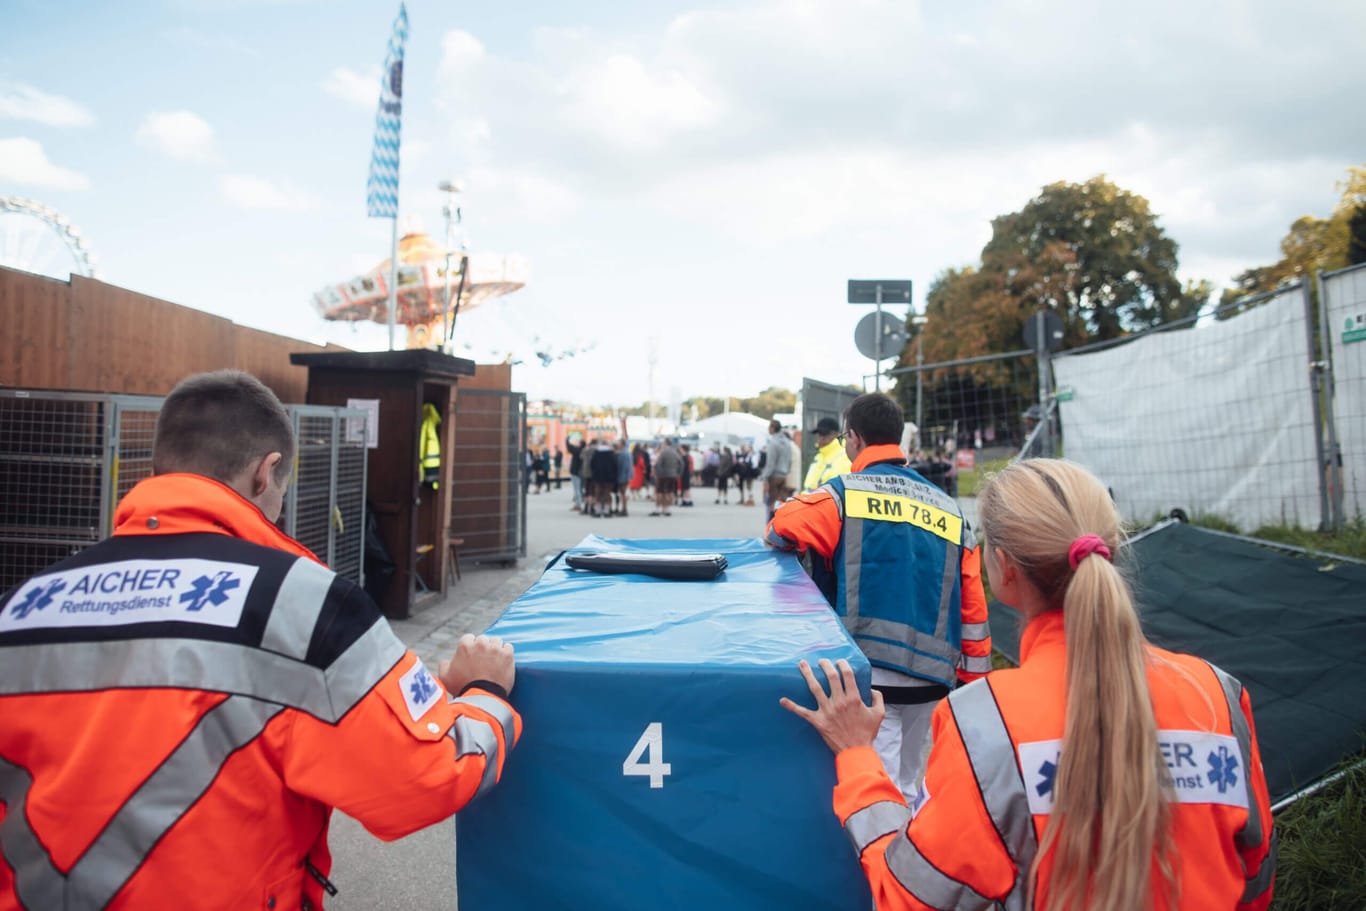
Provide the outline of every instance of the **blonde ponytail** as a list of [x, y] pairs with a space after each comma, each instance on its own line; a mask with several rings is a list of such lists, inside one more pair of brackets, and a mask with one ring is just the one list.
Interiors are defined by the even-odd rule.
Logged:
[[[1070, 544], [1085, 535], [1098, 535], [1113, 554], [1123, 538], [1119, 518], [1104, 488], [1083, 467], [1059, 460], [1034, 459], [1013, 464], [993, 478], [980, 498], [979, 508], [988, 545], [1009, 552], [1053, 607], [1062, 609], [1067, 647], [1065, 727], [1054, 791], [1055, 801], [1028, 879], [1032, 888], [1046, 885], [1042, 911], [1085, 909], [1136, 911], [1152, 907], [1151, 880], [1156, 863], [1166, 892], [1175, 893], [1171, 860], [1164, 849], [1170, 817], [1165, 768], [1159, 753], [1155, 716], [1146, 676], [1147, 647], [1126, 581], [1101, 551], [1079, 558], [1074, 571], [1068, 558]], [[1047, 884], [1036, 883], [1040, 862], [1051, 854], [1051, 871]]]

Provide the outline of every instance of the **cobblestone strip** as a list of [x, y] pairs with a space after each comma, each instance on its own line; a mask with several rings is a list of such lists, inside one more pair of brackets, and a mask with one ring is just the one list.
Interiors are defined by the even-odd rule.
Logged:
[[410, 646], [428, 666], [434, 670], [452, 655], [460, 637], [466, 633], [480, 633], [492, 625], [507, 607], [529, 588], [540, 576], [543, 570], [544, 561], [532, 558], [523, 569], [484, 597], [463, 608], [443, 624], [433, 629]]

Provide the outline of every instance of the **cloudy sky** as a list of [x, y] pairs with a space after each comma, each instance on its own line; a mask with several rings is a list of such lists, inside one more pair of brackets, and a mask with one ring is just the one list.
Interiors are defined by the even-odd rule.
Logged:
[[[917, 300], [942, 269], [976, 262], [994, 216], [1018, 210], [1049, 181], [1081, 182], [1098, 173], [1147, 198], [1180, 249], [1183, 276], [1225, 285], [1239, 269], [1276, 261], [1279, 241], [1296, 216], [1331, 212], [1346, 167], [1366, 163], [1366, 119], [1359, 114], [1366, 69], [1366, 5], [1358, 0], [1156, 0], [1143, 4], [885, 0], [589, 0], [492, 4], [410, 0], [403, 129], [401, 209], [406, 225], [442, 234], [440, 180], [459, 178], [470, 249], [526, 255], [532, 279], [525, 289], [460, 317], [455, 353], [486, 362], [510, 350], [524, 359], [513, 384], [533, 396], [632, 405], [653, 396], [750, 395], [770, 385], [798, 388], [803, 377], [858, 384], [872, 367], [853, 347], [853, 326], [869, 309], [844, 303], [847, 278], [912, 278]], [[383, 326], [324, 323], [309, 305], [314, 290], [370, 268], [388, 255], [390, 222], [365, 217], [365, 192], [380, 68], [397, 3], [350, 0], [141, 0], [116, 3], [4, 0], [0, 47], [0, 194], [35, 198], [60, 210], [89, 237], [107, 281], [293, 337], [376, 350], [388, 344]], [[580, 352], [543, 368], [533, 352]]]

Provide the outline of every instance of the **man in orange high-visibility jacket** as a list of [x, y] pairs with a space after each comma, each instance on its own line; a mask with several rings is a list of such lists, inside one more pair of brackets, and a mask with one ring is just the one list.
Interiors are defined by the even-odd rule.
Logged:
[[845, 413], [844, 445], [854, 470], [783, 504], [769, 524], [766, 541], [776, 547], [812, 552], [812, 576], [872, 665], [874, 686], [883, 692], [888, 710], [875, 745], [887, 768], [908, 799], [916, 792], [929, 740], [932, 707], [959, 681], [974, 680], [991, 670], [988, 618], [975, 539], [955, 501], [910, 468], [898, 444], [905, 424], [900, 407], [887, 395], [872, 393], [858, 397]]
[[326, 834], [332, 807], [340, 808], [387, 841], [440, 821], [495, 785], [522, 726], [508, 699], [515, 673], [511, 647], [489, 637], [466, 637], [437, 675], [402, 645], [362, 589], [336, 575], [275, 527], [296, 450], [289, 417], [271, 392], [247, 374], [225, 371], [188, 378], [167, 398], [158, 421], [151, 477], [138, 484], [117, 507], [115, 535], [23, 583], [0, 603], [0, 909], [129, 908], [318, 909], [332, 886]]

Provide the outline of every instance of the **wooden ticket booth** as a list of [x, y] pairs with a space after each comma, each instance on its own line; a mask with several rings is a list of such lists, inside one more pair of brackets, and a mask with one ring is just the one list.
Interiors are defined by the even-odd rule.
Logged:
[[[367, 504], [377, 522], [379, 535], [395, 566], [384, 591], [374, 592], [384, 613], [391, 618], [406, 618], [441, 598], [446, 589], [448, 551], [445, 542], [450, 520], [449, 503], [457, 380], [475, 375], [475, 362], [433, 351], [418, 349], [380, 352], [292, 353], [290, 361], [308, 368], [307, 403], [356, 407], [369, 411], [377, 431], [368, 451]], [[436, 488], [424, 481], [419, 452], [425, 405], [432, 405], [441, 420], [438, 430], [442, 456]]]

